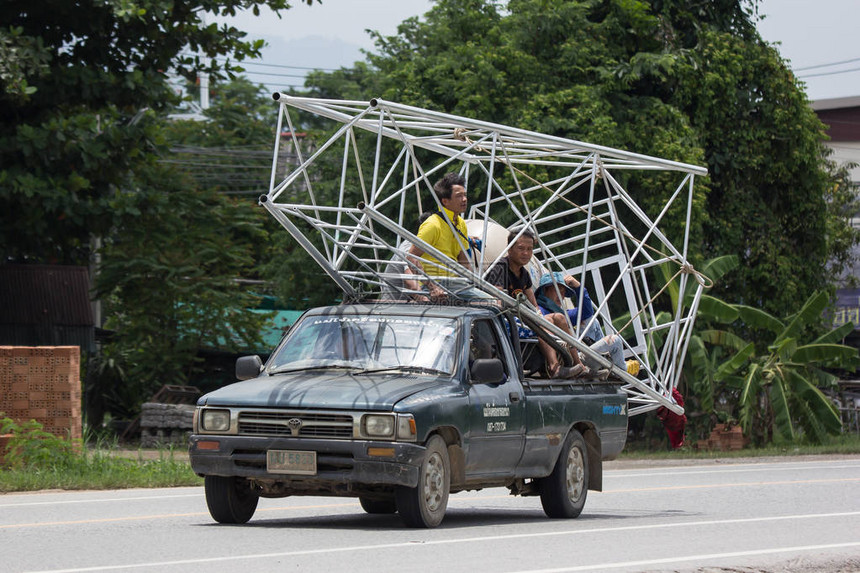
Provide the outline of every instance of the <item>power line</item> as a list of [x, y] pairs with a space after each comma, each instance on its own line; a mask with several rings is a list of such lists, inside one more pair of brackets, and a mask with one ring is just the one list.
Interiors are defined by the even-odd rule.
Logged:
[[827, 67], [860, 61], [860, 58], [854, 58], [852, 59], [827, 63], [803, 67], [794, 69], [795, 72], [821, 68], [823, 67]]
[[815, 74], [799, 75], [796, 77], [804, 79], [807, 78], [827, 76], [836, 75], [853, 72], [860, 71], [860, 68], [851, 68], [851, 69], [829, 72], [824, 72]]
[[337, 71], [337, 69], [314, 67], [310, 67], [296, 66], [276, 64], [271, 64], [259, 62], [243, 62], [239, 65], [250, 65], [266, 67], [288, 69], [296, 69], [314, 71], [326, 71], [330, 72]]

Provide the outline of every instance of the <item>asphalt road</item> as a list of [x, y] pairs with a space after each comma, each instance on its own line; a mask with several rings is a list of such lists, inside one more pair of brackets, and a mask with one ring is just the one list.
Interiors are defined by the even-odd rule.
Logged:
[[860, 571], [860, 456], [833, 458], [790, 458], [752, 462], [711, 461], [680, 465], [611, 464], [605, 475], [605, 492], [590, 492], [584, 513], [577, 520], [549, 520], [541, 511], [539, 499], [511, 497], [504, 488], [452, 495], [445, 520], [437, 530], [404, 529], [397, 516], [366, 515], [353, 499], [305, 497], [262, 500], [253, 519], [246, 526], [217, 526], [208, 515], [202, 488], [33, 493], [0, 495], [0, 572], [165, 571], [170, 572], [361, 571], [528, 572], [571, 571], [766, 571], [771, 572]]

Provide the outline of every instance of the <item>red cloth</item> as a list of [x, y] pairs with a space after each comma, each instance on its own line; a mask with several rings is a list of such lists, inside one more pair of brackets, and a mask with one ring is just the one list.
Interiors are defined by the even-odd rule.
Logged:
[[[679, 415], [664, 407], [657, 408], [657, 416], [662, 422], [667, 432], [672, 449], [678, 449], [684, 445], [684, 432], [687, 420], [684, 414]], [[677, 389], [673, 387], [672, 396], [674, 400], [678, 405], [683, 407], [684, 403], [683, 397]]]

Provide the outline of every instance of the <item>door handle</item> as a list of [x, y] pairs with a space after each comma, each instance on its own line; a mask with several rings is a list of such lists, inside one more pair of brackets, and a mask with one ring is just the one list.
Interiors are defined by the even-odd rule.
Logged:
[[510, 391], [509, 396], [511, 402], [518, 402], [520, 399], [520, 395], [516, 392], [511, 392]]

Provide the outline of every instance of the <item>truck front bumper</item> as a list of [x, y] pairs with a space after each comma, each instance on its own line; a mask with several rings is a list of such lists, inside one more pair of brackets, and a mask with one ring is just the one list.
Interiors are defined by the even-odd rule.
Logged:
[[[419, 468], [424, 456], [425, 448], [416, 444], [407, 443], [346, 440], [322, 440], [287, 438], [207, 435], [191, 435], [189, 450], [192, 469], [199, 475], [239, 476], [287, 483], [296, 490], [330, 490], [346, 488], [360, 490], [364, 486], [400, 486], [415, 487], [418, 483]], [[317, 473], [313, 475], [296, 475], [267, 472], [267, 454], [268, 450], [315, 451], [317, 459]], [[368, 450], [373, 448], [389, 452], [393, 451], [393, 455], [369, 455]]]

